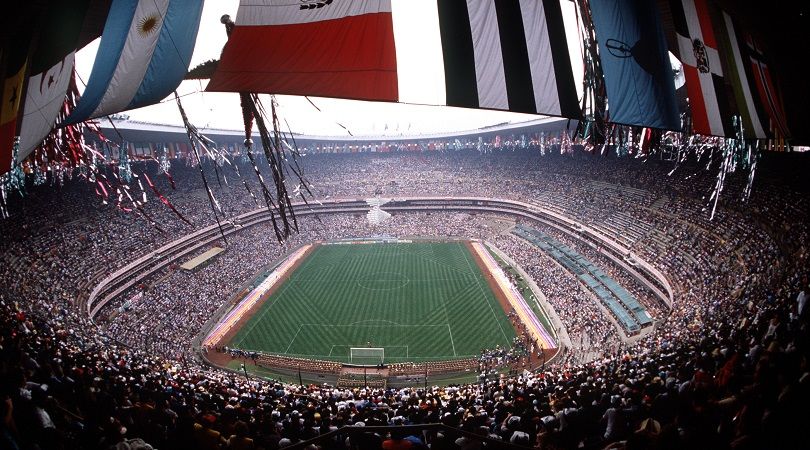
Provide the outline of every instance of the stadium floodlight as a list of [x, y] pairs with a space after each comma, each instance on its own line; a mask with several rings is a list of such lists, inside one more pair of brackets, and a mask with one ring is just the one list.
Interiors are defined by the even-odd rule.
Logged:
[[376, 366], [384, 363], [384, 348], [358, 347], [350, 347], [350, 351], [349, 358], [350, 364], [369, 366]]

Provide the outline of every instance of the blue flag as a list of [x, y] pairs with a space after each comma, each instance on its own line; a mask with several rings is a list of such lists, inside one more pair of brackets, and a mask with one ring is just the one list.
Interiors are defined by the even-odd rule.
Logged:
[[667, 44], [664, 36], [656, 2], [645, 0], [597, 0], [590, 3], [606, 85], [610, 121], [616, 123], [680, 131], [680, 123], [675, 95], [674, 78], [668, 55]]
[[194, 48], [203, 6], [203, 0], [113, 0], [87, 87], [72, 114], [65, 120], [66, 124], [77, 123], [88, 119], [157, 103], [168, 95], [180, 84], [188, 69]]

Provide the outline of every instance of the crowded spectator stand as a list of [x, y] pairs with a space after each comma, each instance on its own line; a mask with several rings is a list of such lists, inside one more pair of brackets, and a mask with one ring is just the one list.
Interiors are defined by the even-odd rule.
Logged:
[[[588, 156], [556, 156], [532, 166], [535, 156], [524, 152], [406, 155], [327, 155], [313, 158], [307, 167], [321, 198], [362, 196], [384, 185], [390, 198], [427, 191], [495, 196], [539, 202], [599, 228], [616, 231], [672, 281], [678, 292], [669, 311], [658, 305], [664, 316], [654, 332], [632, 344], [625, 344], [599, 308], [586, 315], [574, 313], [589, 303], [580, 286], [558, 266], [510, 234], [494, 236], [479, 215], [460, 213], [399, 213], [372, 231], [396, 234], [402, 228], [421, 235], [463, 235], [490, 240], [522, 266], [548, 298], [582, 352], [572, 350], [544, 371], [459, 386], [370, 389], [275, 383], [199, 365], [187, 352], [197, 331], [246, 279], [293, 247], [311, 240], [372, 234], [363, 214], [336, 214], [300, 219], [303, 232], [278, 246], [272, 231], [259, 224], [248, 240], [235, 232], [223, 254], [199, 272], [164, 271], [124, 313], [113, 314], [132, 294], [115, 299], [91, 322], [78, 302], [94, 284], [130, 260], [210, 222], [198, 205], [200, 190], [192, 169], [174, 163], [173, 177], [181, 188], [170, 194], [172, 202], [196, 227], [177, 220], [162, 204], [146, 203], [146, 211], [162, 224], [163, 234], [133, 215], [86, 200], [89, 193], [83, 183], [66, 183], [61, 190], [33, 189], [14, 215], [3, 223], [2, 372], [5, 390], [3, 438], [20, 446], [102, 448], [139, 439], [157, 448], [179, 448], [209, 435], [242, 436], [265, 448], [305, 441], [355, 423], [388, 425], [440, 423], [450, 428], [413, 434], [439, 448], [462, 437], [452, 430], [487, 433], [508, 441], [519, 431], [541, 446], [601, 448], [610, 444], [711, 447], [733, 446], [795, 448], [803, 416], [792, 412], [807, 401], [806, 224], [806, 200], [772, 178], [755, 192], [744, 215], [733, 205], [721, 208], [711, 223], [702, 208], [700, 187], [675, 179], [663, 186], [655, 181], [667, 172], [666, 166], [622, 160], [593, 160]], [[256, 208], [244, 189], [225, 186], [216, 194], [233, 216]], [[653, 232], [626, 232], [614, 211], [621, 211], [654, 226]], [[633, 187], [652, 194], [639, 207], [619, 181], [633, 179]], [[354, 157], [377, 168], [372, 174], [358, 172]], [[317, 445], [329, 448], [345, 444], [331, 435]], [[592, 190], [593, 179], [618, 187], [610, 190]], [[459, 176], [446, 168], [460, 166], [468, 176]], [[504, 428], [509, 413], [522, 419]], [[410, 164], [419, 170], [402, 172], [399, 168]], [[792, 233], [770, 233], [774, 226]], [[583, 253], [588, 248], [570, 240]]]

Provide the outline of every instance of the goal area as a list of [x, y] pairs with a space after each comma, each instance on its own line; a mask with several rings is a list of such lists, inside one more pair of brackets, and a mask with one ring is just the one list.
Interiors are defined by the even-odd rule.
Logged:
[[349, 347], [349, 364], [369, 366], [374, 366], [383, 364], [384, 360], [384, 348], [356, 347]]

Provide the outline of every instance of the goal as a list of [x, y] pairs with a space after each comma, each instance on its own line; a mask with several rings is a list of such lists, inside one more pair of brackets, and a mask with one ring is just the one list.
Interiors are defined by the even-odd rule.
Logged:
[[375, 366], [384, 363], [384, 348], [374, 348], [364, 347], [360, 348], [354, 347], [350, 347], [349, 360], [351, 364], [373, 366]]

